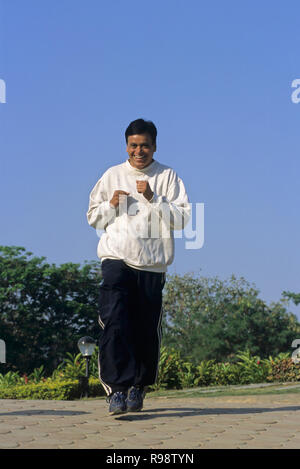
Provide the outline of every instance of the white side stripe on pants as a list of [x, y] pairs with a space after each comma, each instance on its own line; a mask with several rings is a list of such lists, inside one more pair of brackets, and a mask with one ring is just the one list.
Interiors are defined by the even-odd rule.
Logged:
[[[103, 387], [105, 391], [108, 396], [112, 393], [112, 388], [109, 387], [102, 379], [101, 375], [100, 360], [100, 350], [99, 348], [98, 359], [98, 370], [99, 380]], [[104, 329], [105, 326], [100, 317], [100, 314], [98, 317], [98, 322], [101, 328]]]

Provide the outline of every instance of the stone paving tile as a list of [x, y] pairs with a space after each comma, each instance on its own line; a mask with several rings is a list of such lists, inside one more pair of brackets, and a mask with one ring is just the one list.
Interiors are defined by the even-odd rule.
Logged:
[[19, 425], [6, 423], [0, 423], [0, 434], [10, 433], [11, 432], [15, 430], [21, 430], [27, 428], [23, 425]]
[[49, 443], [37, 444], [37, 442], [32, 442], [28, 443], [22, 443], [17, 447], [20, 449], [59, 449], [59, 445], [55, 443], [54, 444], [50, 442]]
[[49, 434], [47, 432], [43, 431], [32, 431], [32, 428], [24, 428], [26, 429], [13, 431], [11, 434], [11, 438], [15, 440], [16, 441], [31, 441], [36, 439], [37, 438], [47, 438]]
[[218, 429], [217, 432], [212, 432], [214, 431], [209, 432], [206, 428], [198, 429], [200, 428], [196, 428], [188, 431], [182, 432], [181, 434], [177, 433], [176, 436], [178, 438], [184, 438], [184, 439], [192, 441], [196, 439], [198, 440], [201, 439], [211, 439], [212, 435], [225, 433], [225, 429]]
[[[145, 424], [143, 424], [142, 428], [138, 431], [153, 431], [158, 429], [161, 427], [154, 425], [156, 424], [149, 424], [151, 425]], [[130, 426], [128, 428], [134, 429], [134, 427]], [[171, 429], [172, 427], [172, 425], [168, 425], [170, 426]]]
[[17, 442], [10, 439], [6, 440], [6, 439], [1, 438], [0, 443], [0, 449], [12, 449], [20, 447], [20, 444]]
[[[288, 431], [299, 432], [300, 428], [300, 419], [298, 423], [298, 424], [295, 422], [290, 422], [288, 417], [284, 417], [283, 415], [283, 421], [276, 424], [276, 427], [274, 424], [274, 428], [280, 428], [283, 432]], [[298, 419], [300, 415], [300, 411], [299, 414]]]
[[290, 440], [289, 441], [282, 443], [281, 442], [281, 447], [285, 449], [300, 449], [300, 443], [298, 439], [298, 441]]
[[100, 436], [99, 434], [98, 439], [96, 435], [92, 437], [91, 436], [86, 438], [87, 441], [96, 441], [101, 442], [114, 444], [119, 443], [123, 441], [126, 441], [126, 439], [124, 436], [117, 434], [113, 436], [110, 435], [108, 436], [105, 434], [101, 435]]
[[18, 441], [16, 441], [8, 435], [1, 435], [0, 442], [0, 449], [5, 449], [18, 448], [20, 445]]
[[48, 449], [57, 448], [62, 444], [70, 444], [74, 441], [72, 439], [68, 439], [64, 440], [62, 437], [62, 439], [48, 436], [49, 437], [43, 437], [33, 440], [29, 442], [23, 441], [22, 440], [20, 444], [21, 448], [33, 449], [35, 448]]
[[124, 429], [116, 432], [114, 431], [106, 432], [108, 431], [103, 431], [96, 435], [85, 435], [89, 438], [99, 438], [104, 441], [121, 441], [128, 438], [134, 438], [136, 437], [136, 433], [126, 431], [126, 429]]
[[282, 448], [282, 447], [281, 443], [277, 443], [270, 441], [266, 441], [256, 440], [254, 441], [248, 442], [244, 442], [244, 444], [242, 446], [240, 443], [240, 448], [243, 449], [278, 449]]
[[175, 439], [177, 440], [168, 440], [168, 442], [162, 442], [158, 445], [155, 444], [151, 445], [151, 449], [198, 449], [203, 448], [203, 444], [200, 442], [191, 442], [183, 439], [181, 440]]
[[158, 448], [182, 449], [207, 448], [300, 448], [300, 407], [298, 403], [299, 398], [297, 394], [277, 395], [270, 403], [270, 396], [242, 396], [214, 398], [173, 399], [147, 398], [145, 408], [141, 413], [124, 415], [117, 417], [108, 416], [106, 400], [88, 401], [23, 401], [1, 400], [0, 423], [0, 448], [98, 448], [127, 449]]
[[170, 441], [166, 442], [162, 442], [160, 446], [161, 449], [198, 449], [203, 448], [203, 445], [200, 441], [196, 442], [192, 442], [185, 440], [175, 440], [177, 439]]
[[264, 433], [264, 437], [265, 437], [271, 434], [275, 436], [276, 438], [276, 436], [280, 437], [280, 435], [284, 437], [294, 436], [296, 433], [293, 428], [285, 427], [286, 428], [280, 427], [277, 423], [276, 425], [268, 426], [267, 425]]
[[39, 421], [37, 420], [25, 420], [24, 418], [13, 421], [9, 420], [6, 421], [9, 423], [15, 424], [17, 426], [21, 426], [32, 427], [39, 425]]
[[[59, 422], [55, 420], [50, 420], [52, 421], [42, 422], [38, 421], [36, 425], [35, 425], [31, 427], [36, 431], [40, 431], [42, 429], [47, 429], [47, 431], [51, 432], [55, 431], [59, 431], [63, 428], [68, 429], [74, 429], [75, 432], [77, 427], [78, 428], [80, 427], [75, 425], [71, 422]], [[27, 421], [26, 424], [26, 429], [28, 426]]]
[[49, 438], [53, 438], [57, 439], [61, 442], [69, 441], [70, 442], [84, 439], [91, 435], [99, 436], [101, 432], [97, 433], [93, 432], [94, 433], [85, 433], [84, 431], [80, 431], [80, 429], [79, 428], [76, 432], [68, 430], [65, 431], [63, 430], [59, 432], [50, 433], [48, 434]]
[[120, 443], [116, 446], [114, 446], [114, 449], [121, 449], [119, 450], [126, 449], [145, 449], [145, 447], [133, 441], [127, 442], [129, 441], [125, 441]]
[[264, 434], [257, 435], [256, 438], [260, 438], [263, 442], [267, 441], [271, 441], [275, 443], [279, 443], [280, 442], [284, 443], [294, 438], [294, 436], [293, 435], [283, 434], [275, 434], [272, 432], [268, 432]]
[[239, 439], [243, 441], [246, 440], [251, 440], [255, 438], [256, 433], [254, 432], [252, 432], [245, 428], [246, 429], [226, 429], [222, 435], [223, 439], [231, 437], [233, 440]]
[[153, 435], [149, 436], [147, 434], [144, 438], [139, 435], [135, 436], [136, 437], [126, 439], [129, 448], [131, 448], [131, 444], [137, 445], [141, 448], [147, 448], [151, 447], [154, 444], [161, 444], [162, 440], [161, 438], [157, 438]]
[[242, 442], [240, 442], [236, 440], [227, 439], [217, 440], [213, 439], [208, 442], [204, 442], [202, 446], [202, 449], [240, 449], [242, 446]]
[[72, 447], [78, 449], [106, 449], [113, 448], [114, 446], [112, 442], [105, 442], [101, 440], [92, 440], [94, 441], [88, 440], [84, 440], [77, 442], [73, 445], [69, 447], [71, 448]]
[[60, 449], [107, 449], [112, 448], [114, 447], [112, 443], [100, 442], [102, 441], [96, 440], [92, 441], [88, 440], [79, 440], [81, 441], [76, 441], [71, 444], [66, 444], [62, 443], [57, 447]]
[[199, 436], [199, 437], [195, 436], [191, 439], [192, 438], [188, 438], [183, 435], [179, 436], [176, 436], [174, 439], [170, 440], [164, 440], [163, 443], [164, 447], [168, 447], [169, 443], [174, 449], [175, 444], [177, 448], [186, 447], [186, 445], [190, 445], [188, 446], [196, 448], [203, 445], [208, 442], [212, 440], [211, 439], [204, 436], [203, 437]]
[[[83, 428], [78, 427], [78, 428], [75, 429], [75, 431], [70, 429], [68, 431], [69, 434], [80, 434], [80, 433], [84, 435], [94, 435], [103, 434], [103, 431], [101, 427], [96, 428], [98, 429], [87, 428], [87, 429], [83, 427]], [[64, 433], [65, 435], [65, 431], [61, 431]]]
[[122, 425], [122, 422], [121, 417], [117, 417], [113, 418], [113, 416], [110, 416], [102, 419], [102, 424], [104, 427], [107, 426], [114, 427], [118, 427]]

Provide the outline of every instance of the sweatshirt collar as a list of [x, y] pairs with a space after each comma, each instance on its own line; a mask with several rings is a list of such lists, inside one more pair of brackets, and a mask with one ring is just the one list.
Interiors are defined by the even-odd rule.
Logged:
[[139, 169], [132, 166], [128, 160], [126, 160], [125, 164], [128, 170], [129, 170], [138, 174], [149, 174], [154, 169], [157, 164], [156, 160], [153, 160], [147, 167], [143, 169]]

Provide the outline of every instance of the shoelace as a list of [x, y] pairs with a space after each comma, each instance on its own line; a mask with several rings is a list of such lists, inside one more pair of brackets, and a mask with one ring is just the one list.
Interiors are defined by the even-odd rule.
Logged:
[[110, 403], [112, 398], [117, 402], [120, 402], [124, 397], [124, 393], [122, 392], [116, 392], [112, 395], [107, 397], [106, 400], [107, 403]]
[[133, 399], [140, 398], [142, 397], [142, 393], [140, 389], [134, 387], [130, 390], [129, 395], [129, 399]]

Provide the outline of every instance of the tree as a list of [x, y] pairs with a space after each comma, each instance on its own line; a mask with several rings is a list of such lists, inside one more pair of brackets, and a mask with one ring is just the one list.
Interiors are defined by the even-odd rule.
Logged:
[[[45, 257], [35, 257], [23, 247], [0, 247], [0, 339], [5, 340], [7, 364], [6, 369], [29, 373], [34, 369], [44, 365], [46, 372], [52, 372], [68, 353], [77, 353], [77, 341], [81, 336], [89, 335], [97, 339], [100, 329], [98, 322], [98, 302], [101, 277], [99, 262], [85, 262], [83, 266], [71, 263], [66, 263], [59, 266], [47, 263]], [[233, 276], [228, 280], [222, 281], [218, 278], [195, 277], [190, 274], [182, 276], [176, 275], [168, 276], [164, 291], [163, 302], [165, 313], [163, 320], [163, 345], [175, 347], [184, 358], [189, 358], [195, 363], [205, 359], [214, 359], [218, 361], [230, 360], [237, 351], [249, 349], [251, 353], [263, 357], [289, 351], [293, 340], [300, 337], [300, 326], [295, 315], [287, 312], [285, 305], [286, 300], [268, 305], [258, 296], [259, 291], [244, 279], [237, 279]], [[5, 368], [1, 363], [1, 371]]]
[[77, 340], [83, 335], [90, 335], [97, 338], [100, 329], [97, 322], [98, 312], [98, 305], [99, 285], [101, 278], [99, 270], [99, 264], [95, 262], [85, 263], [82, 267], [78, 264], [68, 263], [59, 266], [47, 264], [44, 257], [34, 257], [22, 247], [2, 247], [0, 249], [0, 338], [6, 341], [7, 359], [7, 368], [18, 370], [22, 372], [29, 372], [43, 364], [47, 371], [52, 371], [65, 356], [67, 352], [73, 353], [77, 351]]
[[262, 358], [290, 350], [292, 340], [300, 334], [300, 325], [294, 315], [285, 311], [284, 302], [273, 303], [269, 306], [258, 297], [259, 291], [248, 283], [244, 278], [237, 279], [234, 275], [228, 280], [222, 281], [218, 278], [193, 277], [189, 273], [184, 276], [169, 276], [165, 289], [164, 298], [163, 345], [175, 347], [182, 355], [196, 363], [202, 360], [214, 359], [218, 361], [227, 361], [240, 350], [249, 350], [253, 354], [259, 354]]
[[292, 300], [296, 307], [299, 303], [300, 305], [300, 293], [297, 294], [292, 292], [283, 291], [282, 295], [283, 297], [289, 299], [287, 300]]

